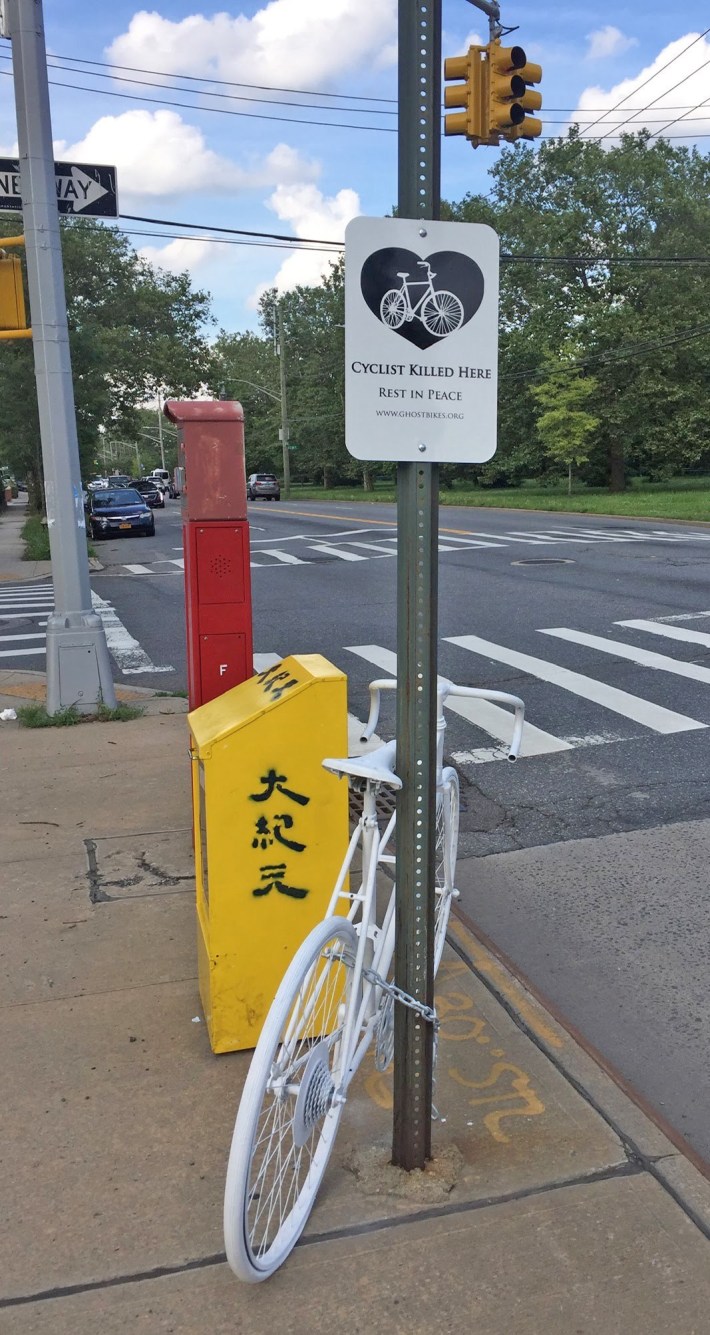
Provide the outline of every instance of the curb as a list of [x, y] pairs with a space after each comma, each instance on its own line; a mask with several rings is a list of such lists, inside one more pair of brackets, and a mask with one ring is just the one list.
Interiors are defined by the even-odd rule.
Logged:
[[459, 957], [549, 1061], [618, 1136], [630, 1156], [636, 1158], [678, 1204], [694, 1224], [710, 1241], [710, 1168], [684, 1139], [644, 1102], [600, 1054], [560, 1018], [556, 1016], [549, 1004], [496, 948], [459, 907], [454, 904], [446, 938]]

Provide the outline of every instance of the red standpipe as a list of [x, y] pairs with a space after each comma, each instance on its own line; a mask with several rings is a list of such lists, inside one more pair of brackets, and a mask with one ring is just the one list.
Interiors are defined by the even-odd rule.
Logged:
[[237, 401], [185, 401], [167, 400], [163, 412], [178, 428], [178, 464], [184, 471], [182, 505], [189, 709], [194, 709], [254, 675], [249, 531], [247, 512], [243, 408]]

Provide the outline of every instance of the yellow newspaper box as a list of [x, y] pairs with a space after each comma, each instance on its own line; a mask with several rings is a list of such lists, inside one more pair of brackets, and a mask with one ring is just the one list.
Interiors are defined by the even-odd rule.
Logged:
[[321, 768], [324, 756], [347, 754], [347, 678], [321, 655], [291, 656], [190, 713], [197, 904], [199, 987], [212, 1047], [216, 1053], [253, 1047], [286, 967], [310, 929], [323, 917], [348, 841], [348, 785]]

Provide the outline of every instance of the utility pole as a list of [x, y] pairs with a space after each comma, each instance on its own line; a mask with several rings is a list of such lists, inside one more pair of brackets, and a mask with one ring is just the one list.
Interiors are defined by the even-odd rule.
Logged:
[[[398, 585], [397, 594], [397, 769], [404, 785], [398, 797], [396, 875], [395, 984], [422, 1005], [433, 1007], [433, 941], [436, 815], [436, 711], [438, 607], [438, 465], [416, 461], [397, 464]], [[421, 220], [420, 237], [426, 238], [426, 221], [438, 219], [440, 211], [441, 0], [399, 0], [398, 185], [398, 216]], [[424, 1167], [431, 1154], [433, 1062], [433, 1025], [414, 1009], [395, 1004], [393, 1163], [407, 1170]]]
[[165, 459], [163, 435], [163, 423], [162, 398], [160, 388], [157, 393], [158, 407], [158, 432], [161, 463], [161, 468], [165, 471]]
[[84, 713], [93, 713], [100, 702], [115, 708], [113, 679], [103, 623], [92, 607], [69, 342], [55, 177], [42, 0], [3, 0], [0, 19], [3, 35], [11, 38], [24, 228], [41, 442], [55, 607], [48, 620], [46, 640], [47, 708], [49, 715], [71, 706]]
[[286, 372], [282, 305], [279, 301], [278, 310], [278, 352], [280, 368], [281, 426], [281, 432], [283, 463], [283, 488], [284, 498], [288, 500], [290, 493], [289, 429], [287, 409], [286, 386]]

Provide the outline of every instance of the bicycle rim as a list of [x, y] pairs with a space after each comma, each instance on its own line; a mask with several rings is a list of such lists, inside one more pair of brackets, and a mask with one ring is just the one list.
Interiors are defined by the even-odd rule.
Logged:
[[457, 854], [459, 825], [459, 782], [457, 772], [452, 768], [446, 768], [443, 773], [442, 785], [436, 796], [435, 898], [434, 921], [434, 972], [437, 972], [443, 951], [450, 912]]
[[383, 322], [389, 327], [394, 329], [399, 328], [404, 321], [406, 310], [406, 302], [402, 291], [398, 289], [391, 289], [383, 295], [380, 306], [380, 315]]
[[357, 942], [357, 932], [346, 919], [331, 918], [317, 925], [302, 944], [279, 987], [254, 1054], [237, 1115], [228, 1166], [224, 1206], [224, 1229], [227, 1260], [237, 1277], [255, 1283], [270, 1276], [288, 1256], [306, 1224], [331, 1151], [344, 1103], [335, 1100], [348, 1059], [341, 1041], [350, 1004], [354, 1004], [353, 971]]
[[427, 299], [422, 309], [422, 321], [427, 331], [439, 337], [443, 337], [459, 329], [463, 321], [463, 306], [456, 294], [443, 290], [435, 293]]

